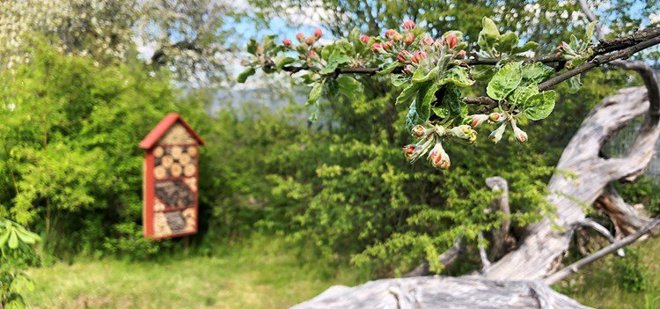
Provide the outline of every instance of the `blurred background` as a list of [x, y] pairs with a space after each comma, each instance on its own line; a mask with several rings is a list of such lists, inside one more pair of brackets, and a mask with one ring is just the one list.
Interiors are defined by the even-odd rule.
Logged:
[[[457, 234], [471, 234], [471, 250], [475, 250], [477, 232], [491, 229], [500, 218], [486, 212], [492, 194], [483, 181], [498, 174], [509, 181], [514, 228], [518, 231], [550, 210], [544, 199], [545, 188], [564, 147], [591, 108], [621, 87], [642, 84], [636, 76], [618, 70], [594, 69], [582, 77], [582, 90], [573, 94], [568, 85], [559, 86], [560, 98], [552, 117], [528, 127], [530, 140], [524, 145], [505, 140], [496, 146], [482, 141], [475, 146], [449, 145], [453, 163], [450, 172], [436, 171], [426, 164], [408, 164], [399, 149], [411, 139], [404, 128], [405, 109], [393, 105], [398, 94], [385, 79], [375, 77], [364, 82], [366, 97], [354, 101], [343, 97], [322, 104], [318, 122], [307, 122], [306, 90], [287, 75], [259, 75], [242, 85], [235, 82], [248, 39], [278, 33], [279, 40], [322, 28], [325, 40], [345, 36], [354, 28], [374, 36], [411, 19], [438, 37], [448, 29], [462, 30], [468, 41], [475, 41], [484, 15], [493, 18], [502, 29], [517, 32], [522, 39], [540, 42], [540, 53], [549, 53], [572, 33], [583, 32], [588, 21], [574, 1], [345, 1], [83, 0], [0, 1], [0, 216], [22, 224], [42, 237], [34, 253], [20, 258], [35, 286], [24, 291], [26, 303], [34, 308], [165, 308], [174, 307], [263, 308], [286, 307], [316, 295], [333, 284], [353, 285], [370, 279], [398, 276], [450, 247]], [[167, 112], [178, 112], [207, 141], [200, 154], [200, 232], [184, 239], [149, 241], [142, 236], [142, 177], [143, 151], [136, 145]], [[622, 259], [608, 258], [554, 287], [587, 305], [603, 308], [642, 308], [660, 304], [660, 282], [657, 256], [660, 242], [652, 239]], [[660, 23], [660, 4], [651, 0], [589, 0], [610, 38]], [[632, 184], [619, 185], [618, 190], [630, 204], [642, 204], [653, 217], [660, 213], [660, 160], [656, 156], [647, 174]], [[622, 130], [607, 148], [609, 157], [624, 154], [636, 126]], [[480, 267], [477, 253], [470, 255], [441, 274], [461, 274]], [[658, 70], [660, 50], [656, 47], [637, 56]], [[2, 263], [18, 260], [3, 254]], [[581, 253], [569, 252], [568, 263]], [[599, 244], [584, 245], [594, 251]]]

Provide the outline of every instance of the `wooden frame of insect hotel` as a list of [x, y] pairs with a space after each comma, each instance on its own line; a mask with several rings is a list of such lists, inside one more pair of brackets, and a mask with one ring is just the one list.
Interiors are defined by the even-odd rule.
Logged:
[[178, 237], [197, 233], [198, 211], [198, 161], [199, 147], [205, 143], [192, 128], [176, 113], [170, 113], [160, 121], [156, 127], [140, 142], [139, 147], [145, 150], [143, 189], [144, 200], [143, 211], [143, 225], [145, 237], [156, 239]]

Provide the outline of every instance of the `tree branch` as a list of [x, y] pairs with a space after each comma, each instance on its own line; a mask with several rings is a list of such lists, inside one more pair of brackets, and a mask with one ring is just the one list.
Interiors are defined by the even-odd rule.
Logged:
[[660, 31], [659, 33], [654, 37], [624, 49], [614, 52], [594, 57], [593, 59], [571, 70], [566, 71], [539, 84], [539, 90], [542, 91], [547, 90], [566, 80], [570, 79], [572, 77], [583, 73], [599, 65], [605, 64], [620, 59], [627, 59], [632, 55], [642, 50], [658, 44], [660, 44]]
[[574, 273], [578, 272], [579, 269], [611, 253], [632, 243], [643, 236], [653, 231], [653, 230], [660, 222], [660, 218], [656, 218], [643, 228], [637, 232], [617, 242], [605, 247], [597, 252], [578, 261], [551, 275], [543, 279], [544, 283], [549, 285], [557, 282]]
[[[455, 240], [453, 246], [438, 256], [438, 261], [444, 265], [445, 267], [450, 265], [455, 262], [458, 256], [462, 250], [462, 237], [458, 236]], [[428, 263], [424, 262], [411, 271], [402, 276], [405, 277], [414, 277], [428, 275], [430, 272]]]

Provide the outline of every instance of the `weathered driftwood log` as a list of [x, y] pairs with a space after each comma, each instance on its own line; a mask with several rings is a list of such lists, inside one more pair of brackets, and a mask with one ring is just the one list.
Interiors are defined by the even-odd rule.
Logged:
[[[527, 236], [519, 247], [485, 269], [480, 278], [474, 277], [449, 278], [443, 277], [413, 277], [372, 281], [354, 288], [338, 286], [329, 289], [317, 297], [293, 308], [586, 308], [576, 302], [553, 291], [541, 281], [515, 281], [520, 280], [541, 280], [554, 272], [569, 244], [575, 229], [587, 223], [583, 209], [604, 195], [611, 200], [605, 208], [611, 218], [620, 221], [619, 227], [627, 227], [623, 234], [643, 227], [648, 220], [640, 216], [608, 187], [611, 182], [637, 175], [644, 170], [653, 156], [655, 143], [660, 134], [659, 119], [660, 102], [656, 86], [651, 88], [650, 100], [645, 87], [624, 88], [593, 109], [566, 148], [557, 166], [558, 172], [552, 177], [548, 186], [548, 201], [555, 206], [557, 217], [554, 222], [546, 219], [529, 227]], [[627, 157], [604, 159], [599, 155], [601, 148], [611, 135], [634, 118], [646, 114], [647, 117]], [[454, 260], [460, 251], [460, 240], [454, 246], [442, 255], [443, 260]], [[422, 273], [427, 271], [422, 264], [416, 271]], [[633, 242], [632, 237], [621, 241]], [[619, 241], [611, 246], [622, 245]], [[609, 247], [602, 252], [611, 252]], [[557, 281], [552, 276], [549, 281]]]
[[401, 309], [416, 308], [467, 308], [471, 309], [492, 308], [588, 308], [565, 296], [554, 291], [544, 284], [537, 281], [496, 281], [473, 277], [413, 277], [409, 278], [386, 279], [369, 282], [365, 284], [351, 288], [344, 286], [334, 286], [312, 299], [293, 307], [297, 309], [326, 308], [383, 308]]
[[[558, 171], [551, 179], [548, 188], [548, 201], [556, 207], [555, 227], [549, 218], [528, 227], [528, 235], [517, 250], [511, 252], [498, 261], [492, 264], [484, 274], [487, 278], [503, 280], [539, 280], [551, 274], [569, 246], [574, 230], [585, 218], [584, 207], [593, 204], [605, 191], [610, 182], [616, 181], [638, 174], [646, 168], [654, 153], [654, 145], [660, 133], [658, 122], [658, 106], [653, 93], [650, 105], [646, 88], [642, 87], [635, 87], [621, 90], [593, 109], [564, 151], [557, 167]], [[601, 148], [611, 135], [634, 118], [647, 114], [646, 122], [642, 127], [627, 157], [606, 159], [599, 156]]]

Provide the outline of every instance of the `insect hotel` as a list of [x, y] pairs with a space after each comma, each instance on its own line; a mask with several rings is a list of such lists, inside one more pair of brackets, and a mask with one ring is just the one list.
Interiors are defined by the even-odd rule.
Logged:
[[140, 142], [139, 147], [145, 150], [143, 189], [143, 224], [145, 237], [156, 239], [169, 238], [190, 235], [197, 232], [198, 212], [198, 159], [199, 147], [205, 143], [190, 126], [176, 113], [170, 113]]

